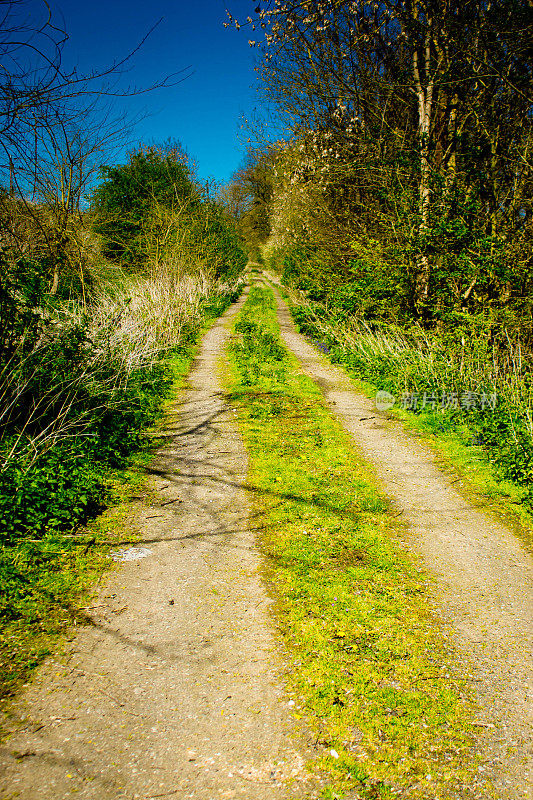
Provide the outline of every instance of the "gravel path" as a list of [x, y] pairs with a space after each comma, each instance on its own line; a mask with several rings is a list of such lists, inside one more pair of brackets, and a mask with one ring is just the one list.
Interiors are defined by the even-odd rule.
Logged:
[[533, 560], [515, 536], [506, 528], [465, 500], [448, 477], [439, 470], [430, 451], [377, 411], [373, 402], [355, 392], [345, 372], [332, 366], [294, 327], [287, 306], [276, 292], [282, 338], [298, 359], [304, 372], [320, 386], [328, 403], [347, 431], [351, 433], [362, 454], [376, 469], [385, 490], [400, 511], [409, 528], [409, 544], [421, 555], [425, 565], [437, 578], [438, 595], [436, 612], [464, 656], [464, 661], [456, 667], [471, 674], [478, 693], [480, 712], [477, 724], [485, 733], [480, 748], [487, 772], [492, 772], [497, 788], [497, 797], [515, 800], [533, 797]]
[[217, 368], [228, 336], [225, 321], [236, 312], [235, 306], [206, 335], [189, 379], [190, 387], [171, 411], [166, 436], [152, 474], [160, 502], [139, 507], [134, 524], [142, 534], [138, 547], [149, 551], [143, 559], [127, 562], [109, 576], [87, 620], [64, 656], [48, 661], [22, 697], [11, 725], [13, 732], [1, 753], [0, 797], [27, 800], [61, 800], [72, 797], [95, 800], [170, 798], [209, 800], [279, 800], [290, 797], [316, 797], [302, 765], [313, 753], [292, 729], [289, 702], [276, 675], [276, 659], [268, 617], [268, 600], [258, 574], [259, 561], [249, 524], [247, 496], [242, 487], [247, 463], [232, 411], [221, 394]]

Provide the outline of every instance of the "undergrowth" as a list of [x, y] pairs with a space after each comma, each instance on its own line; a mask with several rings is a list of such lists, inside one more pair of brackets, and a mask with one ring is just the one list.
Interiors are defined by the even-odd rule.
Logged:
[[289, 653], [289, 687], [295, 700], [295, 714], [313, 727], [324, 754], [317, 766], [329, 777], [325, 798], [356, 797], [385, 800], [406, 792], [413, 798], [468, 797], [474, 771], [468, 722], [469, 705], [461, 679], [431, 617], [424, 575], [402, 548], [402, 528], [375, 487], [373, 478], [358, 456], [348, 436], [329, 413], [315, 384], [295, 370], [295, 362], [280, 343], [270, 290], [254, 287], [237, 321], [232, 352], [232, 396], [239, 405], [244, 438], [251, 458], [249, 480], [255, 488], [257, 510], [262, 520], [261, 546], [266, 557], [266, 577], [276, 602], [276, 617]]

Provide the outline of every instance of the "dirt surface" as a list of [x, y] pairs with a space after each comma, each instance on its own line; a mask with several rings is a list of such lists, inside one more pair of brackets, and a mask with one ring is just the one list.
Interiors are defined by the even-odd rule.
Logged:
[[[150, 506], [140, 503], [132, 523], [141, 535], [132, 559], [110, 574], [88, 613], [88, 618], [63, 655], [47, 662], [11, 712], [11, 735], [0, 751], [0, 800], [61, 800], [72, 797], [96, 800], [171, 798], [206, 800], [280, 800], [319, 796], [303, 764], [315, 753], [293, 725], [290, 701], [278, 676], [279, 659], [269, 623], [269, 601], [262, 586], [245, 488], [246, 458], [234, 419], [235, 413], [221, 394], [218, 367], [228, 336], [226, 324], [235, 307], [207, 334], [190, 376], [190, 386], [170, 412], [152, 479], [157, 498]], [[375, 465], [384, 487], [408, 525], [408, 542], [436, 577], [436, 614], [458, 649], [457, 671], [471, 674], [479, 699], [481, 773], [494, 778], [498, 800], [533, 799], [532, 707], [533, 703], [533, 561], [512, 533], [463, 498], [453, 481], [438, 469], [431, 453], [375, 409], [373, 402], [355, 392], [345, 372], [330, 365], [293, 327], [287, 307], [277, 296], [283, 338], [306, 372], [322, 389], [327, 401], [369, 462]]]
[[461, 655], [458, 670], [469, 670], [476, 688], [480, 709], [477, 725], [484, 733], [479, 749], [484, 763], [480, 770], [490, 774], [497, 788], [496, 798], [533, 799], [533, 560], [512, 532], [475, 507], [460, 494], [452, 480], [439, 470], [430, 451], [377, 411], [374, 403], [356, 392], [345, 372], [332, 366], [294, 327], [287, 307], [277, 293], [278, 312], [282, 337], [288, 347], [297, 357], [304, 372], [320, 386], [328, 403], [346, 430], [350, 432], [365, 459], [374, 465], [386, 492], [396, 505], [408, 527], [410, 544], [422, 557], [424, 564], [436, 577], [438, 591], [436, 613], [449, 632]]
[[171, 411], [161, 451], [152, 473], [159, 502], [139, 507], [134, 524], [138, 529], [145, 558], [124, 563], [109, 576], [94, 604], [87, 622], [62, 656], [48, 662], [22, 697], [9, 724], [13, 731], [1, 753], [0, 797], [27, 800], [61, 800], [72, 797], [96, 800], [171, 798], [207, 800], [279, 800], [290, 797], [316, 797], [303, 765], [312, 753], [292, 728], [290, 700], [277, 677], [277, 662], [268, 616], [268, 600], [258, 574], [259, 561], [248, 521], [248, 501], [242, 485], [246, 471], [245, 455], [232, 410], [219, 392], [218, 363], [228, 336], [224, 323], [237, 309], [233, 308], [207, 334], [190, 376], [190, 387]]

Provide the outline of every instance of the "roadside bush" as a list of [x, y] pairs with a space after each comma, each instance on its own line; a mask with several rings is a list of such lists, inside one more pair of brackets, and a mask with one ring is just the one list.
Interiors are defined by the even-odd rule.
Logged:
[[15, 352], [30, 352], [41, 333], [43, 321], [39, 308], [43, 300], [45, 288], [45, 277], [46, 265], [42, 262], [21, 258], [13, 262], [5, 252], [0, 252], [0, 364], [6, 365]]

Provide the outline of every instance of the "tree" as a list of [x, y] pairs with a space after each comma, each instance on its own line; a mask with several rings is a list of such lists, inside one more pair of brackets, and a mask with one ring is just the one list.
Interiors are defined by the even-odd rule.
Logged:
[[[0, 178], [10, 199], [2, 208], [0, 241], [12, 260], [32, 254], [48, 264], [50, 293], [57, 293], [61, 274], [78, 269], [83, 282], [83, 265], [70, 263], [79, 244], [77, 233], [81, 224], [80, 203], [94, 177], [97, 164], [106, 152], [109, 159], [115, 145], [123, 142], [129, 128], [122, 116], [114, 116], [110, 111], [108, 101], [111, 96], [136, 94], [173, 84], [173, 75], [147, 88], [133, 87], [122, 92], [117, 89], [117, 80], [143, 41], [123, 58], [99, 70], [84, 74], [75, 69], [66, 68], [63, 61], [63, 49], [69, 35], [55, 24], [46, 1], [40, 5], [22, 0], [0, 0], [0, 52], [2, 67], [0, 78]], [[33, 243], [26, 237], [20, 238], [19, 231], [30, 228], [34, 232]], [[78, 215], [74, 225], [73, 215]]]
[[97, 232], [103, 237], [105, 255], [132, 272], [158, 272], [162, 269], [189, 272], [201, 270], [215, 278], [221, 278], [241, 271], [246, 261], [233, 221], [228, 218], [222, 205], [210, 196], [208, 186], [202, 186], [193, 173], [189, 158], [179, 143], [171, 141], [161, 145], [139, 147], [131, 153], [126, 164], [113, 167], [103, 167], [101, 171], [103, 182], [93, 191], [91, 207]]
[[248, 249], [257, 258], [259, 245], [265, 242], [270, 232], [270, 208], [272, 197], [274, 174], [274, 165], [276, 154], [275, 148], [271, 146], [260, 148], [249, 148], [243, 163], [233, 176], [229, 185], [226, 189], [226, 196], [231, 195], [234, 206], [234, 213], [243, 237], [247, 243]]
[[130, 267], [146, 258], [144, 234], [155, 204], [159, 204], [176, 213], [185, 206], [190, 208], [200, 202], [200, 195], [187, 167], [187, 158], [179, 144], [172, 143], [161, 147], [155, 146], [141, 147], [131, 153], [127, 164], [114, 167], [105, 166], [100, 169], [101, 181], [92, 194], [92, 208], [96, 215], [96, 230], [103, 236], [105, 255]]
[[[266, 95], [291, 126], [299, 141], [313, 137], [322, 144], [321, 159], [328, 154], [344, 162], [345, 182], [357, 215], [365, 219], [367, 203], [386, 217], [410, 257], [407, 264], [414, 306], [420, 316], [433, 315], [435, 292], [443, 293], [443, 272], [452, 271], [453, 279], [447, 283], [458, 305], [480, 296], [505, 298], [509, 293], [508, 267], [517, 237], [525, 242], [521, 260], [526, 270], [531, 214], [531, 167], [533, 78], [531, 52], [533, 9], [530, 0], [500, 0], [495, 4], [486, 0], [394, 0], [376, 3], [365, 0], [301, 0], [297, 3], [267, 2], [248, 23], [255, 31], [251, 42], [263, 50], [262, 72]], [[343, 170], [331, 164], [337, 178]]]

